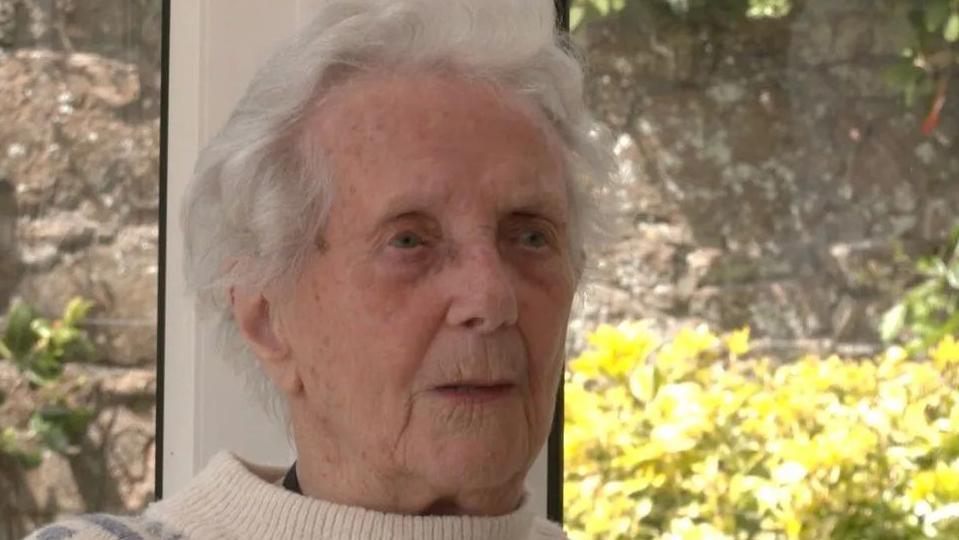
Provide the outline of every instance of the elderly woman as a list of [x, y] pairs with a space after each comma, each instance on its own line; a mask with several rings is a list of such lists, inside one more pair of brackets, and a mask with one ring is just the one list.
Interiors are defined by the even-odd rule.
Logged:
[[479, 539], [564, 538], [561, 528], [532, 516], [524, 489], [524, 477], [547, 438], [564, 364], [564, 342], [571, 304], [585, 264], [583, 246], [595, 231], [593, 185], [607, 170], [603, 150], [592, 140], [582, 98], [582, 72], [554, 29], [555, 14], [551, 0], [332, 0], [324, 2], [315, 21], [261, 69], [223, 131], [203, 150], [185, 212], [188, 273], [202, 303], [227, 332], [228, 353], [254, 369], [281, 398], [298, 455], [295, 467], [283, 472], [249, 464], [228, 453], [220, 454], [188, 487], [133, 518], [90, 516], [43, 529], [35, 538], [426, 538]]

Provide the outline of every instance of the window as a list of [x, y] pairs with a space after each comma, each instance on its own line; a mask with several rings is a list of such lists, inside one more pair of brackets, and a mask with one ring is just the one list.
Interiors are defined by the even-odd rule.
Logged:
[[[917, 486], [954, 473], [956, 453], [940, 448], [955, 438], [959, 427], [949, 420], [955, 397], [951, 368], [929, 369], [954, 362], [950, 334], [959, 333], [959, 254], [955, 253], [959, 181], [959, 94], [956, 83], [959, 6], [954, 2], [790, 0], [710, 1], [640, 0], [574, 0], [571, 5], [572, 34], [589, 61], [588, 97], [593, 112], [609, 130], [623, 178], [614, 201], [625, 228], [617, 244], [601, 254], [601, 270], [583, 314], [572, 323], [576, 350], [594, 350], [574, 361], [566, 389], [566, 524], [582, 538], [807, 538], [954, 537], [955, 492]], [[917, 372], [929, 377], [926, 395], [913, 387]], [[591, 346], [584, 337], [602, 322], [615, 326], [594, 334]], [[927, 429], [928, 442], [919, 442], [912, 430]], [[917, 453], [913, 459], [892, 457], [897, 451]], [[895, 364], [901, 379], [883, 374]]]
[[[607, 130], [623, 177], [611, 201], [623, 227], [616, 243], [599, 252], [599, 274], [571, 328], [572, 355], [565, 393], [566, 426], [550, 443], [556, 474], [550, 474], [550, 512], [579, 538], [822, 538], [955, 537], [959, 446], [959, 344], [959, 254], [956, 249], [959, 196], [958, 108], [959, 7], [954, 0], [557, 0], [561, 18], [587, 56], [589, 106]], [[179, 2], [170, 35], [164, 36], [163, 0], [0, 0], [0, 381], [0, 494], [0, 540], [17, 538], [60, 515], [92, 511], [135, 513], [159, 491], [175, 491], [220, 447], [229, 447], [258, 462], [289, 463], [286, 439], [247, 397], [241, 383], [197, 331], [192, 305], [184, 300], [176, 226], [170, 227], [166, 283], [160, 283], [160, 221], [174, 215], [199, 147], [218, 128], [262, 57], [311, 14], [300, 0]], [[169, 209], [160, 197], [163, 38], [171, 43]], [[155, 433], [157, 328], [166, 333], [166, 420]], [[157, 320], [158, 285], [166, 288], [166, 321]], [[240, 427], [229, 413], [240, 408], [251, 413]], [[163, 484], [154, 484], [155, 469], [163, 468]]]
[[129, 513], [153, 500], [154, 484], [158, 244], [162, 23], [162, 0], [0, 0], [0, 193], [0, 340], [0, 484], [0, 539], [19, 538], [60, 515], [99, 511]]

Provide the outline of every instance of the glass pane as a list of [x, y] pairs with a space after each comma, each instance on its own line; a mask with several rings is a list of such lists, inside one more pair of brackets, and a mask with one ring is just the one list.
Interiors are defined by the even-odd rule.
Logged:
[[161, 0], [0, 0], [0, 343], [0, 540], [20, 538], [37, 527], [64, 515], [89, 512], [133, 512], [153, 499], [154, 475], [156, 363], [159, 121], [160, 109]]
[[624, 180], [616, 189], [616, 207], [624, 227], [617, 243], [600, 253], [601, 268], [582, 315], [573, 322], [575, 344], [566, 385], [565, 518], [576, 538], [959, 538], [959, 344], [959, 86], [959, 3], [952, 0], [573, 0], [571, 14], [572, 34], [589, 59], [588, 99], [594, 114], [609, 130]]

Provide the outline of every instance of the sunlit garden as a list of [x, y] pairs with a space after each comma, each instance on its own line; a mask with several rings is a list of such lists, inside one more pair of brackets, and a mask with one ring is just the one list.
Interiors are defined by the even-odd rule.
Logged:
[[639, 322], [599, 328], [590, 338], [592, 348], [572, 362], [566, 397], [566, 504], [569, 522], [583, 538], [745, 539], [778, 538], [955, 538], [959, 533], [959, 341], [947, 335], [924, 355], [912, 356], [897, 345], [875, 358], [804, 357], [783, 365], [750, 353], [749, 329], [717, 336], [705, 327], [684, 330], [666, 342]]
[[574, 539], [959, 539], [959, 237], [956, 232], [959, 162], [956, 157], [959, 56], [959, 2], [952, 0], [823, 1], [811, 0], [579, 0], [572, 3], [569, 26], [591, 65], [590, 95], [595, 113], [612, 134], [624, 179], [616, 209], [623, 223], [622, 244], [602, 253], [599, 285], [590, 296], [580, 329], [585, 335], [569, 364], [565, 400], [565, 519]]

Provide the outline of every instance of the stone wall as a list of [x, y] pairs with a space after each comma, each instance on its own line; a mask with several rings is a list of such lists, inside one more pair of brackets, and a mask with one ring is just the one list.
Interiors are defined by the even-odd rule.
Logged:
[[[0, 540], [14, 539], [60, 515], [95, 511], [134, 512], [153, 499], [154, 476], [156, 369], [159, 117], [160, 2], [155, 0], [103, 0], [71, 3], [33, 0], [0, 0], [0, 320], [13, 296], [21, 298], [47, 316], [57, 316], [72, 296], [84, 296], [97, 304], [85, 326], [96, 346], [96, 357], [90, 364], [69, 363], [61, 388], [73, 403], [86, 405], [96, 412], [93, 422], [77, 451], [68, 456], [49, 454], [39, 470], [25, 471], [0, 457]], [[36, 404], [37, 395], [9, 363], [0, 361], [0, 387], [9, 399], [0, 407], [0, 426], [22, 423]]]
[[620, 215], [629, 229], [622, 242], [601, 256], [605, 268], [577, 327], [624, 318], [652, 318], [666, 325], [704, 321], [723, 330], [749, 324], [765, 348], [786, 356], [805, 350], [868, 352], [876, 347], [878, 319], [912, 277], [912, 264], [906, 260], [942, 242], [956, 218], [959, 199], [959, 85], [952, 84], [938, 130], [928, 138], [919, 131], [928, 100], [911, 109], [884, 81], [883, 70], [897, 58], [909, 32], [904, 18], [890, 11], [892, 3], [869, 0], [797, 0], [788, 18], [708, 24], [685, 21], [654, 7], [658, 2], [637, 2], [618, 16], [592, 23], [575, 36], [590, 60], [589, 95], [594, 110], [611, 131], [626, 179], [619, 191]]

